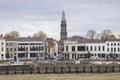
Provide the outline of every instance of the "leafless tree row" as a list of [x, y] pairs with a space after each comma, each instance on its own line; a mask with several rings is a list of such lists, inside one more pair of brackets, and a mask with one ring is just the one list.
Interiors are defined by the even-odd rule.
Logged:
[[[8, 33], [6, 33], [4, 37], [7, 38], [12, 37], [10, 38], [18, 39], [20, 37], [20, 33], [17, 31], [12, 31]], [[47, 36], [46, 33], [42, 32], [44, 31], [39, 31], [36, 33], [34, 33], [32, 37], [38, 37], [42, 39], [43, 40], [45, 40]]]
[[90, 39], [100, 39], [106, 41], [104, 40], [113, 39], [117, 39], [114, 33], [111, 33], [113, 32], [109, 29], [105, 30], [104, 30], [100, 33], [98, 33], [94, 30], [88, 30], [86, 34], [86, 37]]

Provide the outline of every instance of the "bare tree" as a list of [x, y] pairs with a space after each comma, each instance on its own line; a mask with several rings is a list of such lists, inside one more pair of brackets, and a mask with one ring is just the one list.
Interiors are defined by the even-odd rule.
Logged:
[[33, 34], [33, 37], [38, 37], [42, 39], [43, 40], [45, 40], [47, 37], [46, 33], [42, 32], [44, 31], [40, 31], [38, 32]]
[[11, 37], [15, 39], [19, 38], [20, 36], [19, 32], [15, 31], [11, 31], [11, 32], [5, 34], [5, 38]]
[[103, 30], [101, 34], [100, 33], [101, 40], [105, 40], [104, 41], [109, 39], [109, 37], [112, 33], [110, 29], [106, 30]]
[[98, 33], [96, 33], [95, 39], [100, 39], [100, 34]]
[[96, 35], [96, 31], [94, 30], [88, 30], [87, 34], [86, 35], [88, 38], [93, 39], [94, 39]]

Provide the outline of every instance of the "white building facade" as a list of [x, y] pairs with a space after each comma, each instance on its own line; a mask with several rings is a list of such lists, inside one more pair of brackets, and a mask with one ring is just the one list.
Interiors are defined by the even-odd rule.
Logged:
[[18, 53], [17, 51], [18, 57], [19, 58], [25, 59], [29, 59], [32, 60], [30, 59], [39, 60], [44, 59], [45, 53], [45, 45], [43, 41], [39, 38], [27, 37], [22, 37], [24, 38], [19, 38], [18, 41], [18, 45], [17, 43], [18, 47], [17, 45], [18, 49]]
[[120, 40], [109, 40], [104, 42], [104, 41], [99, 40], [95, 39], [97, 40], [93, 39], [94, 40], [88, 39], [82, 39], [78, 40], [66, 40], [63, 42], [64, 46], [64, 48], [62, 52], [64, 56], [64, 58], [70, 60], [68, 59], [73, 59], [86, 58], [86, 57], [89, 51], [91, 55], [102, 59], [106, 59], [107, 58], [109, 54], [113, 54], [115, 57], [116, 58], [120, 58]]
[[6, 53], [8, 53], [10, 57], [10, 59], [12, 59], [16, 60], [17, 58], [17, 39], [9, 38], [7, 38], [6, 41]]
[[5, 44], [5, 39], [4, 38], [0, 38], [0, 60], [6, 60], [6, 56], [5, 58], [6, 55]]
[[43, 41], [39, 38], [29, 37], [21, 37], [17, 39], [14, 39], [10, 38], [12, 39], [7, 39], [6, 41], [6, 45], [5, 49], [6, 47], [6, 52], [9, 53], [10, 57], [10, 59], [13, 58], [11, 59], [17, 60], [19, 58], [23, 60], [39, 60], [44, 59], [45, 55], [45, 45]]
[[106, 54], [111, 54], [109, 53], [114, 54], [112, 55], [116, 58], [120, 58], [120, 40], [110, 40], [105, 42], [107, 43], [105, 44], [106, 46]]

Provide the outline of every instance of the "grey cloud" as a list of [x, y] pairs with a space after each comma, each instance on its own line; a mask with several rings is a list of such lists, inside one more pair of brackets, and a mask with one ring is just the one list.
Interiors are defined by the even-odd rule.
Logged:
[[[120, 15], [119, 17], [120, 11], [120, 0], [0, 0], [0, 26], [1, 30], [0, 31], [1, 33], [5, 33], [8, 31], [14, 30], [18, 30], [21, 34], [23, 36], [31, 35], [39, 30], [42, 30], [47, 33], [49, 37], [53, 37], [59, 39], [60, 29], [60, 27], [61, 13], [63, 9], [65, 10], [67, 22], [67, 27], [69, 36], [76, 34], [80, 35], [84, 35], [87, 30], [92, 29], [94, 29], [99, 32], [105, 29], [110, 29], [113, 31], [118, 33], [119, 32], [120, 20]], [[27, 28], [25, 31], [24, 28]], [[8, 29], [7, 31], [5, 30]]]

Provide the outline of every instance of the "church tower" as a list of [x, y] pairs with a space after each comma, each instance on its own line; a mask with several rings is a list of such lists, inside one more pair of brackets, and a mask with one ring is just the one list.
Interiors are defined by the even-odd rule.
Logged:
[[61, 25], [61, 30], [60, 37], [61, 35], [60, 40], [62, 41], [67, 39], [67, 32], [66, 28], [67, 26], [65, 16], [65, 12], [63, 10], [62, 14]]

